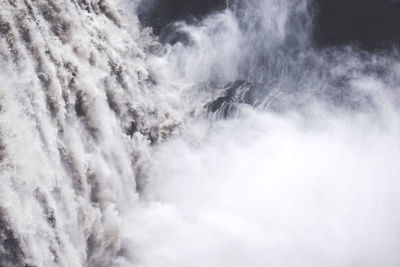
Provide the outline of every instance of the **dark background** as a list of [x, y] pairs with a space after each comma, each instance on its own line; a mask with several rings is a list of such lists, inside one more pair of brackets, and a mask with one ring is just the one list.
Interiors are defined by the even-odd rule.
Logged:
[[[399, 46], [400, 42], [400, 0], [313, 0], [311, 3], [311, 10], [313, 18], [313, 39], [314, 43], [317, 47], [338, 46], [350, 44], [355, 45], [363, 49], [371, 51]], [[194, 23], [200, 20], [204, 16], [213, 12], [226, 8], [226, 0], [143, 0], [143, 5], [138, 7], [139, 18], [143, 26], [152, 26], [155, 34], [161, 36], [161, 41], [166, 42], [176, 41], [183, 36], [175, 36], [169, 39], [169, 35], [176, 35], [173, 30], [172, 23], [178, 20], [185, 20], [190, 23]]]
[[139, 6], [139, 19], [144, 26], [149, 26], [153, 27], [154, 33], [158, 35], [162, 30], [173, 22], [180, 20], [185, 20], [188, 22], [196, 22], [204, 16], [213, 12], [226, 8], [225, 0], [149, 0], [143, 0], [141, 6]]
[[352, 44], [367, 50], [375, 50], [399, 45], [400, 37], [400, 1], [396, 0], [315, 0], [313, 4], [314, 22], [314, 41], [319, 47]]

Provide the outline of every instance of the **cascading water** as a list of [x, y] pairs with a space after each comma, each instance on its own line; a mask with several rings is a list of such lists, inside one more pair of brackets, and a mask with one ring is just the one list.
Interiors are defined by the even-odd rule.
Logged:
[[0, 266], [191, 266], [398, 266], [400, 262], [400, 202], [399, 185], [400, 131], [399, 98], [400, 67], [396, 47], [373, 51], [378, 45], [371, 41], [365, 46], [350, 42], [342, 46], [325, 46], [333, 39], [323, 31], [331, 26], [316, 25], [318, 16], [316, 1], [297, 0], [205, 1], [186, 1], [187, 5], [171, 8], [178, 1], [80, 0], [3, 0], [0, 4], [0, 163]]
[[146, 157], [147, 145], [162, 140], [180, 126], [179, 116], [172, 114], [166, 100], [162, 98], [163, 89], [157, 88], [145, 66], [145, 50], [151, 45], [150, 38], [138, 30], [138, 22], [134, 19], [124, 21], [118, 13], [118, 8], [124, 8], [108, 1], [4, 1], [0, 3], [1, 60], [0, 91], [1, 104], [0, 121], [1, 127], [0, 262], [0, 266], [110, 266], [121, 251], [121, 214], [137, 201], [136, 183], [140, 178], [141, 160]]

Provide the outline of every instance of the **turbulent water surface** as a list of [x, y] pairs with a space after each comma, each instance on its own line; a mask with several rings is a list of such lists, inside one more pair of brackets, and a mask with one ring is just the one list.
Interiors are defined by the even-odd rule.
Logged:
[[347, 5], [344, 1], [271, 0], [193, 1], [157, 0], [4, 0], [0, 2], [0, 187], [0, 266], [139, 266], [143, 267], [304, 266], [400, 266], [400, 140], [399, 87], [400, 82], [398, 1], [355, 1]]

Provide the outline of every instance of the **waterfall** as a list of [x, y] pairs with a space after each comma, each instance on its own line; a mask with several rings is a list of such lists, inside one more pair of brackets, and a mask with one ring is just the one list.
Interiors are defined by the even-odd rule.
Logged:
[[196, 1], [170, 2], [123, 0], [2, 0], [0, 4], [0, 233], [0, 266], [139, 266], [143, 267], [306, 266], [396, 266], [400, 263], [399, 248], [400, 199], [399, 188], [400, 129], [399, 96], [400, 71], [398, 49], [391, 47], [374, 52], [352, 42], [329, 45], [329, 41], [314, 40], [314, 35], [330, 37], [316, 23], [314, 2], [305, 0]]
[[15, 0], [0, 2], [0, 53], [1, 61], [0, 90], [1, 194], [0, 207], [0, 266], [109, 266], [121, 250], [121, 214], [138, 199], [136, 190], [140, 182], [140, 161], [146, 157], [147, 145], [163, 140], [180, 125], [179, 117], [171, 114], [172, 110], [165, 101], [159, 97], [162, 92], [153, 81], [145, 63], [146, 54], [151, 44], [151, 39], [146, 32], [140, 32], [136, 18], [123, 20], [118, 9], [129, 8], [110, 1], [67, 1], [47, 0], [43, 1]]

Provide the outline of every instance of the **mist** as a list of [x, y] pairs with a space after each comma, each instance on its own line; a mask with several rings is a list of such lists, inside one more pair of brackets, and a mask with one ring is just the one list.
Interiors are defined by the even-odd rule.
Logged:
[[[198, 23], [176, 22], [174, 30], [186, 35], [183, 41], [166, 45], [164, 56], [148, 59], [158, 79], [183, 88], [181, 97], [185, 104], [186, 117], [183, 132], [152, 148], [150, 160], [146, 166], [147, 177], [139, 206], [134, 209], [126, 226], [137, 266], [397, 266], [400, 262], [398, 251], [400, 247], [400, 197], [398, 193], [400, 168], [398, 161], [400, 155], [398, 99], [399, 64], [394, 50], [383, 53], [372, 53], [350, 45], [321, 48], [315, 45], [313, 39], [313, 18], [311, 4], [305, 1], [285, 1], [262, 0], [230, 3], [230, 8], [210, 15]], [[229, 107], [228, 112], [219, 109], [211, 111], [204, 108], [211, 103], [219, 103], [220, 107]], [[244, 81], [238, 90], [228, 82]]]
[[399, 88], [400, 82], [398, 1], [382, 0], [337, 0], [185, 0], [0, 0], [0, 225], [0, 266], [192, 267], [297, 266], [400, 266], [400, 260], [400, 164], [400, 141]]
[[267, 266], [378, 266], [396, 266], [400, 260], [398, 255], [399, 237], [398, 225], [400, 220], [398, 186], [399, 128], [397, 115], [383, 123], [376, 122], [367, 117], [351, 118], [347, 116], [338, 116], [320, 109], [315, 109], [320, 115], [315, 118], [302, 118], [296, 114], [274, 115], [252, 110], [243, 110], [236, 119], [211, 123], [204, 121], [188, 126], [189, 130], [182, 137], [178, 137], [154, 149], [150, 169], [150, 177], [144, 195], [146, 205], [130, 226], [136, 232], [134, 249], [143, 266]]

